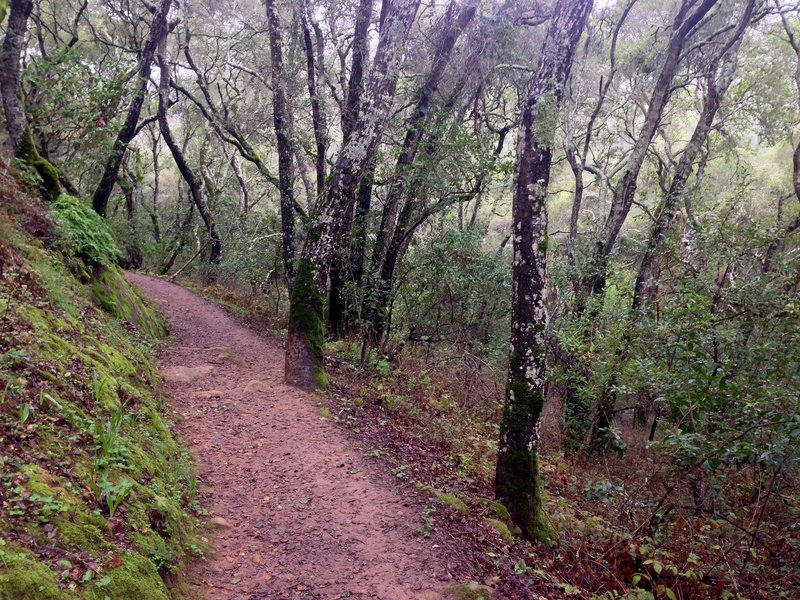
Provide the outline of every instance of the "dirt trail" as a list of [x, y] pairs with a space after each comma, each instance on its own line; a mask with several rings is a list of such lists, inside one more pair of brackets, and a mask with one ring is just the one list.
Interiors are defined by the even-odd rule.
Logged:
[[164, 392], [183, 420], [177, 428], [196, 454], [201, 471], [203, 497], [216, 524], [212, 556], [193, 565], [187, 575], [192, 588], [210, 600], [245, 600], [311, 598], [395, 599], [400, 600], [441, 598], [446, 576], [445, 559], [415, 532], [421, 516], [392, 485], [391, 479], [378, 471], [336, 425], [322, 419], [311, 397], [283, 383], [283, 351], [277, 343], [240, 326], [221, 309], [176, 285], [139, 274], [128, 275], [159, 307], [172, 325], [172, 338], [158, 356], [167, 380]]

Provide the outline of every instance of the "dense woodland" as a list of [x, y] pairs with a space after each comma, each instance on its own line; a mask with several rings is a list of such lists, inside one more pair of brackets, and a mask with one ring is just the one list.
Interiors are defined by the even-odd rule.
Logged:
[[[463, 493], [490, 490], [507, 509], [521, 545], [562, 556], [576, 591], [615, 597], [797, 597], [800, 584], [800, 233], [800, 6], [788, 0], [265, 0], [0, 0], [4, 36], [0, 64], [7, 166], [24, 187], [62, 209], [75, 199], [101, 216], [113, 231], [123, 268], [185, 279], [286, 337], [286, 379], [297, 386], [355, 400], [404, 432], [406, 442], [424, 448], [425, 472]], [[534, 553], [514, 558], [517, 575], [537, 569]]]

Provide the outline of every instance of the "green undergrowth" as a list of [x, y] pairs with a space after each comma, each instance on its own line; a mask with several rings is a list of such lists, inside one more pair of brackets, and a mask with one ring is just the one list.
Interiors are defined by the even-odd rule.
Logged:
[[[189, 455], [173, 437], [160, 399], [153, 393], [159, 378], [153, 359], [153, 346], [167, 331], [161, 318], [113, 263], [74, 253], [75, 237], [65, 236], [63, 222], [54, 225], [42, 206], [13, 189], [0, 189], [0, 354], [0, 600], [65, 599], [162, 600], [186, 597], [179, 572], [188, 555], [203, 551], [195, 544], [197, 528], [195, 486]], [[69, 211], [82, 217], [67, 226], [84, 227], [82, 212], [71, 198]], [[83, 238], [105, 241], [102, 230]]]

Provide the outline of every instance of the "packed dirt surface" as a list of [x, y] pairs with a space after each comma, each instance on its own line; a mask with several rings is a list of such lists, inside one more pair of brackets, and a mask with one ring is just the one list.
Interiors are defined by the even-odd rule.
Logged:
[[177, 428], [194, 452], [200, 469], [201, 491], [214, 533], [210, 555], [190, 566], [187, 578], [195, 593], [210, 600], [244, 600], [312, 598], [393, 599], [401, 600], [442, 598], [449, 576], [443, 552], [417, 533], [421, 514], [400, 488], [333, 423], [323, 418], [312, 397], [283, 383], [283, 351], [278, 340], [263, 337], [240, 326], [220, 308], [169, 282], [138, 274], [128, 275], [157, 305], [171, 324], [171, 338], [158, 355], [166, 381], [163, 391], [173, 409], [183, 417]]

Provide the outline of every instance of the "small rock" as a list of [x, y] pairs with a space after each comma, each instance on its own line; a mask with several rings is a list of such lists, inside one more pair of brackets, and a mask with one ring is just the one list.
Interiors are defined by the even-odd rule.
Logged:
[[265, 392], [269, 391], [269, 386], [265, 383], [261, 381], [257, 380], [251, 380], [244, 388], [244, 393], [256, 393]]
[[190, 383], [200, 378], [209, 375], [215, 367], [208, 365], [196, 367], [177, 366], [166, 368], [163, 373], [165, 380], [169, 382], [180, 383]]
[[197, 391], [192, 393], [192, 396], [199, 399], [210, 399], [219, 398], [223, 395], [222, 391], [218, 390], [209, 390], [205, 391]]
[[227, 528], [233, 527], [225, 518], [219, 517], [215, 517], [210, 519], [209, 523], [220, 527]]

